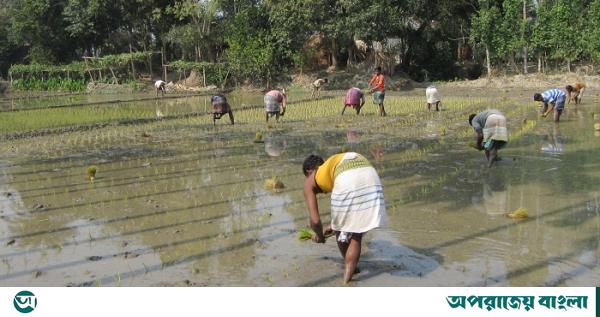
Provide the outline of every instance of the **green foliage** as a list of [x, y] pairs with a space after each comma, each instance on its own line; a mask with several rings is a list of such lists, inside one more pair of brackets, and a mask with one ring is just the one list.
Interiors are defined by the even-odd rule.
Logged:
[[49, 65], [39, 64], [35, 63], [26, 65], [22, 64], [12, 65], [9, 70], [9, 73], [13, 76], [20, 76], [22, 75], [34, 78], [41, 78], [44, 76], [49, 76], [62, 75], [68, 72], [73, 73], [83, 74], [85, 70], [85, 64], [82, 62], [74, 62], [74, 63], [63, 65]]
[[224, 80], [227, 73], [227, 65], [222, 63], [198, 62], [193, 62], [178, 60], [170, 63], [169, 65], [174, 69], [180, 72], [183, 71], [195, 71], [201, 74], [205, 71], [207, 83], [208, 84], [220, 85]]
[[497, 26], [499, 24], [501, 17], [499, 10], [496, 6], [491, 5], [489, 0], [479, 0], [480, 8], [474, 16], [472, 17], [471, 39], [475, 44], [479, 44], [487, 46], [491, 49], [494, 47], [494, 43], [502, 41], [498, 39]]
[[600, 0], [593, 0], [588, 9], [586, 18], [587, 24], [585, 32], [588, 36], [588, 40], [584, 42], [586, 51], [593, 60], [598, 61], [600, 60], [600, 26], [600, 6]]
[[134, 52], [132, 53], [127, 53], [111, 55], [106, 55], [98, 58], [90, 59], [89, 63], [92, 68], [108, 69], [110, 67], [118, 68], [121, 67], [127, 67], [131, 61], [138, 62], [144, 62], [148, 57], [152, 55], [152, 52]]
[[[90, 68], [121, 70], [116, 76], [121, 82], [134, 63], [137, 73], [162, 73], [161, 62], [192, 61], [201, 64], [176, 66], [187, 70], [203, 68], [213, 83], [219, 83], [228, 72], [237, 80], [268, 81], [292, 69], [301, 70], [325, 60], [330, 66], [343, 67], [347, 65], [372, 67], [374, 47], [373, 41], [380, 41], [388, 56], [396, 56], [401, 64], [392, 66], [418, 79], [451, 79], [464, 71], [465, 60], [477, 65], [485, 59], [482, 52], [488, 49], [491, 62], [497, 65], [514, 64], [515, 60], [533, 56], [545, 56], [558, 62], [600, 60], [600, 0], [491, 0], [437, 1], [409, 0], [403, 1], [381, 0], [364, 1], [356, 0], [210, 0], [206, 1], [188, 0], [175, 1], [165, 0], [104, 1], [100, 0], [0, 0], [0, 74], [5, 75], [11, 64], [62, 65], [38, 70], [36, 65], [29, 69], [13, 67], [11, 74], [21, 74], [41, 78], [49, 73], [82, 73], [80, 65], [67, 70], [73, 61], [80, 62], [83, 56], [103, 56], [89, 61]], [[356, 39], [368, 45], [368, 57], [357, 53]], [[467, 48], [467, 56], [461, 56], [459, 49]], [[149, 53], [163, 51], [164, 56]], [[525, 47], [529, 56], [523, 56]]]
[[53, 91], [74, 92], [78, 92], [85, 91], [87, 87], [87, 82], [82, 79], [58, 78], [52, 78], [45, 80], [38, 79], [32, 78], [27, 78], [23, 79], [18, 79], [14, 80], [13, 85], [13, 89], [20, 91]]
[[228, 30], [226, 40], [229, 46], [226, 55], [227, 61], [234, 76], [242, 80], [250, 78], [263, 78], [270, 79], [276, 72], [281, 70], [282, 65], [276, 64], [274, 58], [276, 53], [275, 48], [276, 42], [272, 40], [271, 34], [267, 28], [267, 17], [264, 11], [254, 8], [250, 9], [237, 15]]

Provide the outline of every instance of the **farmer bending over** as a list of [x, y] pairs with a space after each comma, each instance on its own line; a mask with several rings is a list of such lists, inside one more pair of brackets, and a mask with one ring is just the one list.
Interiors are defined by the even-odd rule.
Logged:
[[379, 106], [379, 116], [387, 116], [384, 108], [385, 88], [385, 79], [383, 73], [382, 75], [381, 67], [378, 66], [375, 73], [372, 78], [369, 82], [369, 87], [370, 91], [373, 95], [373, 102]]
[[343, 115], [347, 107], [352, 107], [356, 110], [356, 114], [359, 115], [360, 114], [360, 110], [364, 104], [365, 102], [365, 98], [363, 92], [359, 89], [355, 87], [348, 89], [346, 96], [344, 100], [344, 106], [341, 114]]
[[580, 82], [577, 82], [572, 85], [567, 85], [566, 88], [567, 94], [568, 104], [570, 104], [571, 100], [574, 99], [576, 105], [581, 103], [582, 97], [586, 86], [585, 84]]
[[[357, 266], [361, 252], [361, 243], [363, 235], [368, 231], [380, 226], [385, 216], [386, 211], [382, 184], [376, 171], [365, 157], [357, 153], [349, 152], [334, 155], [324, 161], [322, 157], [314, 155], [307, 157], [303, 164], [303, 172], [305, 176], [304, 189], [304, 195], [308, 208], [311, 227], [315, 233], [313, 241], [317, 243], [325, 243], [325, 235], [335, 232], [338, 246], [345, 263], [344, 282], [348, 283], [354, 274], [359, 272]], [[331, 225], [323, 229], [316, 196], [319, 193], [331, 193]]]
[[268, 123], [269, 117], [276, 116], [276, 120], [278, 121], [280, 116], [282, 116], [285, 114], [286, 106], [286, 97], [285, 90], [280, 91], [276, 90], [270, 90], [264, 97], [264, 102], [266, 114], [266, 121]]
[[229, 105], [225, 96], [221, 94], [212, 95], [211, 99], [213, 119], [213, 125], [216, 125], [216, 120], [221, 118], [223, 115], [228, 114], [232, 125], [234, 124], [234, 118], [232, 110], [230, 105]]
[[477, 135], [477, 138], [475, 148], [479, 150], [484, 150], [488, 163], [488, 167], [492, 166], [494, 162], [499, 160], [498, 154], [498, 150], [504, 147], [508, 141], [508, 133], [506, 119], [500, 111], [492, 109], [478, 114], [471, 114], [469, 117], [469, 123], [474, 129]]
[[431, 110], [431, 106], [435, 103], [436, 111], [439, 111], [439, 105], [441, 101], [441, 98], [439, 93], [437, 89], [434, 85], [431, 85], [426, 88], [426, 92], [427, 104], [428, 110]]
[[324, 85], [328, 83], [328, 79], [327, 78], [323, 79], [319, 78], [312, 83], [312, 89], [311, 98], [314, 99], [315, 97], [318, 98], [320, 97], [320, 92]]
[[[562, 90], [558, 89], [550, 89], [541, 94], [538, 93], [534, 94], [534, 100], [539, 101], [543, 103], [542, 114], [543, 117], [546, 117], [550, 112], [554, 110], [554, 121], [559, 122], [560, 117], [564, 109], [565, 105], [566, 94]], [[550, 103], [553, 106], [549, 109], [547, 108]]]
[[156, 96], [157, 98], [160, 90], [161, 93], [163, 97], [166, 90], [166, 82], [165, 82], [161, 80], [156, 80], [154, 84], [156, 92]]

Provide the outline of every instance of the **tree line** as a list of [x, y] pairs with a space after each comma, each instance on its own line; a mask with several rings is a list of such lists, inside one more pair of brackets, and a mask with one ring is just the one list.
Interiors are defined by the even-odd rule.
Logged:
[[147, 65], [157, 74], [161, 74], [159, 55], [167, 61], [219, 63], [226, 64], [233, 80], [270, 80], [282, 74], [325, 67], [370, 69], [377, 64], [387, 64], [387, 72], [403, 72], [418, 80], [442, 80], [469, 77], [500, 71], [519, 73], [555, 70], [573, 70], [577, 66], [591, 66], [600, 59], [600, 0], [176, 0], [0, 0], [0, 74], [5, 77], [11, 65], [36, 63], [46, 65], [65, 64], [82, 61], [83, 57], [98, 57], [114, 54], [141, 52], [158, 52], [163, 54], [149, 54]]

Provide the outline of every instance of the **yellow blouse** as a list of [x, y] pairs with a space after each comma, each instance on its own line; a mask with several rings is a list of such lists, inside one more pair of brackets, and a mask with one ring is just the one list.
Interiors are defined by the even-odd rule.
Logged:
[[316, 185], [325, 193], [330, 193], [333, 189], [335, 177], [334, 173], [336, 168], [343, 158], [346, 153], [341, 153], [332, 156], [325, 161], [322, 165], [318, 167], [315, 177]]

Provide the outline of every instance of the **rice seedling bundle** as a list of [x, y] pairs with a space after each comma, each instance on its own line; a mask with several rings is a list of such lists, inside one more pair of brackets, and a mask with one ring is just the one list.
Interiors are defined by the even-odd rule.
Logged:
[[527, 218], [529, 217], [528, 212], [529, 211], [525, 208], [521, 207], [514, 211], [507, 214], [507, 217], [515, 219], [522, 219]]
[[279, 177], [273, 177], [269, 179], [267, 179], [264, 183], [264, 188], [268, 190], [277, 191], [279, 191], [285, 188], [285, 186], [282, 181], [277, 178]]
[[297, 236], [298, 240], [303, 241], [310, 240], [315, 234], [313, 230], [308, 228], [303, 228], [298, 231], [298, 235]]

